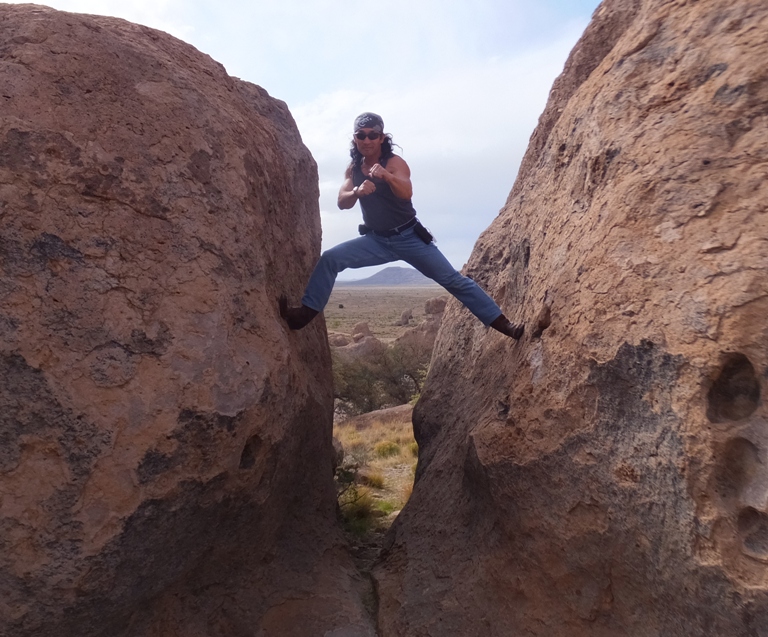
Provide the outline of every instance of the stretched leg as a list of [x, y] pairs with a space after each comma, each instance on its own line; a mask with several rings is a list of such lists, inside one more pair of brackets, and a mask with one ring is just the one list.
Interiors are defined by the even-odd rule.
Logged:
[[323, 310], [328, 301], [338, 273], [348, 268], [359, 268], [383, 264], [398, 260], [398, 256], [389, 249], [372, 234], [368, 234], [340, 244], [324, 252], [321, 256], [311, 276], [302, 300], [302, 304], [319, 312]]
[[416, 236], [405, 232], [397, 242], [393, 241], [392, 248], [400, 257], [426, 276], [442, 286], [465, 305], [486, 326], [502, 314], [502, 310], [473, 280], [457, 272], [434, 243], [426, 244]]
[[326, 306], [338, 273], [348, 268], [358, 268], [382, 264], [397, 260], [400, 258], [374, 236], [369, 234], [340, 244], [324, 252], [315, 267], [302, 299], [302, 305], [297, 308], [290, 308], [284, 295], [279, 300], [280, 313], [291, 329], [296, 330], [303, 328]]
[[505, 317], [501, 309], [490, 296], [471, 279], [460, 274], [447, 260], [434, 243], [426, 244], [413, 234], [406, 231], [401, 237], [393, 238], [391, 246], [398, 256], [425, 275], [441, 285], [467, 307], [484, 325], [489, 326], [517, 340], [522, 336], [524, 328], [513, 324]]

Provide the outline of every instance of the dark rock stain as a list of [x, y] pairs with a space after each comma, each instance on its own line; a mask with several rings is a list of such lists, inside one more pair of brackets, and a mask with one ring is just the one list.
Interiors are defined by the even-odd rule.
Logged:
[[693, 84], [695, 88], [702, 85], [711, 79], [720, 75], [728, 69], [728, 63], [719, 63], [710, 66], [695, 76]]
[[206, 184], [210, 182], [211, 176], [211, 158], [210, 154], [201, 150], [199, 150], [193, 153], [187, 165], [187, 168], [194, 179], [202, 184]]
[[41, 233], [32, 243], [30, 250], [31, 255], [42, 263], [46, 263], [50, 260], [69, 260], [82, 262], [83, 256], [81, 252], [69, 245], [59, 237], [53, 234], [47, 233]]
[[88, 594], [66, 609], [62, 615], [48, 617], [42, 627], [32, 630], [27, 626], [18, 626], [18, 635], [55, 634], [64, 637], [128, 637], [133, 634], [131, 617], [147, 609], [152, 599], [198, 565], [210, 558], [212, 548], [220, 538], [242, 536], [247, 529], [254, 529], [258, 516], [258, 507], [240, 494], [230, 494], [219, 498], [225, 479], [221, 476], [206, 483], [191, 481], [181, 483], [173, 499], [145, 501], [126, 521], [122, 533], [108, 544], [101, 553], [80, 563], [78, 569], [82, 574], [82, 590]]
[[237, 424], [242, 416], [243, 412], [235, 416], [227, 416], [216, 412], [204, 413], [186, 409], [180, 412], [177, 422], [179, 426], [169, 437], [178, 443], [176, 449], [170, 453], [164, 453], [156, 449], [147, 451], [141, 461], [137, 470], [140, 483], [145, 484], [162, 474], [182, 465], [188, 464], [193, 457], [198, 457], [204, 462], [212, 461], [216, 456], [216, 451], [219, 447], [219, 437], [235, 434]]
[[42, 233], [29, 243], [22, 242], [10, 234], [0, 237], [0, 267], [11, 275], [22, 275], [40, 272], [49, 267], [51, 261], [65, 261], [77, 265], [82, 265], [84, 260], [81, 252], [67, 243], [57, 235], [49, 233]]
[[219, 264], [214, 271], [219, 274], [225, 277], [229, 277], [238, 280], [242, 278], [240, 268], [217, 246], [211, 243], [198, 238], [197, 240], [201, 248], [207, 252], [216, 256], [219, 260]]
[[12, 129], [7, 132], [4, 142], [0, 146], [0, 166], [13, 171], [31, 172], [40, 174], [45, 172], [49, 161], [57, 160], [75, 166], [82, 166], [80, 149], [69, 141], [63, 134], [51, 131], [24, 131], [17, 129]]
[[732, 87], [727, 84], [723, 84], [716, 92], [714, 97], [715, 101], [728, 105], [734, 104], [746, 92], [747, 88], [745, 85], [740, 85]]
[[187, 165], [187, 169], [190, 173], [193, 179], [202, 186], [209, 201], [213, 208], [208, 212], [214, 212], [216, 208], [222, 204], [223, 196], [221, 190], [214, 185], [215, 168], [212, 167], [212, 159], [217, 158], [221, 154], [217, 152], [213, 158], [210, 154], [201, 150], [197, 150], [191, 157]]
[[110, 443], [110, 435], [61, 405], [53, 393], [42, 371], [29, 366], [20, 354], [0, 355], [0, 473], [11, 471], [17, 466], [21, 456], [21, 437], [54, 438], [75, 479], [84, 478], [89, 475], [97, 458]]
[[18, 320], [12, 317], [9, 317], [4, 315], [0, 315], [0, 338], [6, 339], [10, 339], [13, 334], [17, 331], [20, 324]]
[[173, 340], [173, 337], [168, 326], [161, 322], [157, 335], [154, 339], [148, 337], [144, 331], [136, 329], [132, 330], [130, 340], [126, 347], [132, 352], [138, 354], [145, 354], [155, 356], [160, 356], [164, 354]]

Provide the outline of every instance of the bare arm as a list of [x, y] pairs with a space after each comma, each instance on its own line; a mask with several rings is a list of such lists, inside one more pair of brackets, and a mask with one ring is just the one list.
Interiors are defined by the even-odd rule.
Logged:
[[400, 157], [396, 155], [390, 158], [387, 164], [387, 169], [378, 164], [374, 165], [371, 170], [370, 176], [382, 179], [387, 182], [395, 196], [401, 199], [411, 199], [413, 192], [412, 183], [410, 177], [410, 170], [406, 162]]
[[350, 165], [346, 170], [343, 182], [338, 195], [337, 204], [340, 209], [351, 209], [357, 203], [358, 199], [374, 192], [376, 188], [372, 181], [366, 179], [359, 187], [355, 187], [352, 178], [352, 166]]

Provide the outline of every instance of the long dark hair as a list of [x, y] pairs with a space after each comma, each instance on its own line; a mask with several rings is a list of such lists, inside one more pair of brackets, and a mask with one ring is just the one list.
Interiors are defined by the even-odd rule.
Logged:
[[[394, 156], [393, 147], [397, 145], [392, 141], [392, 135], [385, 132], [381, 147], [381, 159], [386, 160]], [[360, 166], [363, 160], [363, 156], [359, 151], [353, 138], [351, 143], [350, 154], [352, 161], [352, 165], [356, 166]]]

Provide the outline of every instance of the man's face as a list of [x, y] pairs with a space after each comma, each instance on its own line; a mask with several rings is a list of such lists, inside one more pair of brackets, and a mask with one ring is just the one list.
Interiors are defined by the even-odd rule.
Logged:
[[363, 156], [368, 156], [375, 155], [380, 152], [381, 146], [383, 142], [383, 134], [377, 132], [370, 128], [361, 128], [356, 131], [354, 135], [354, 140], [357, 146], [357, 148]]

